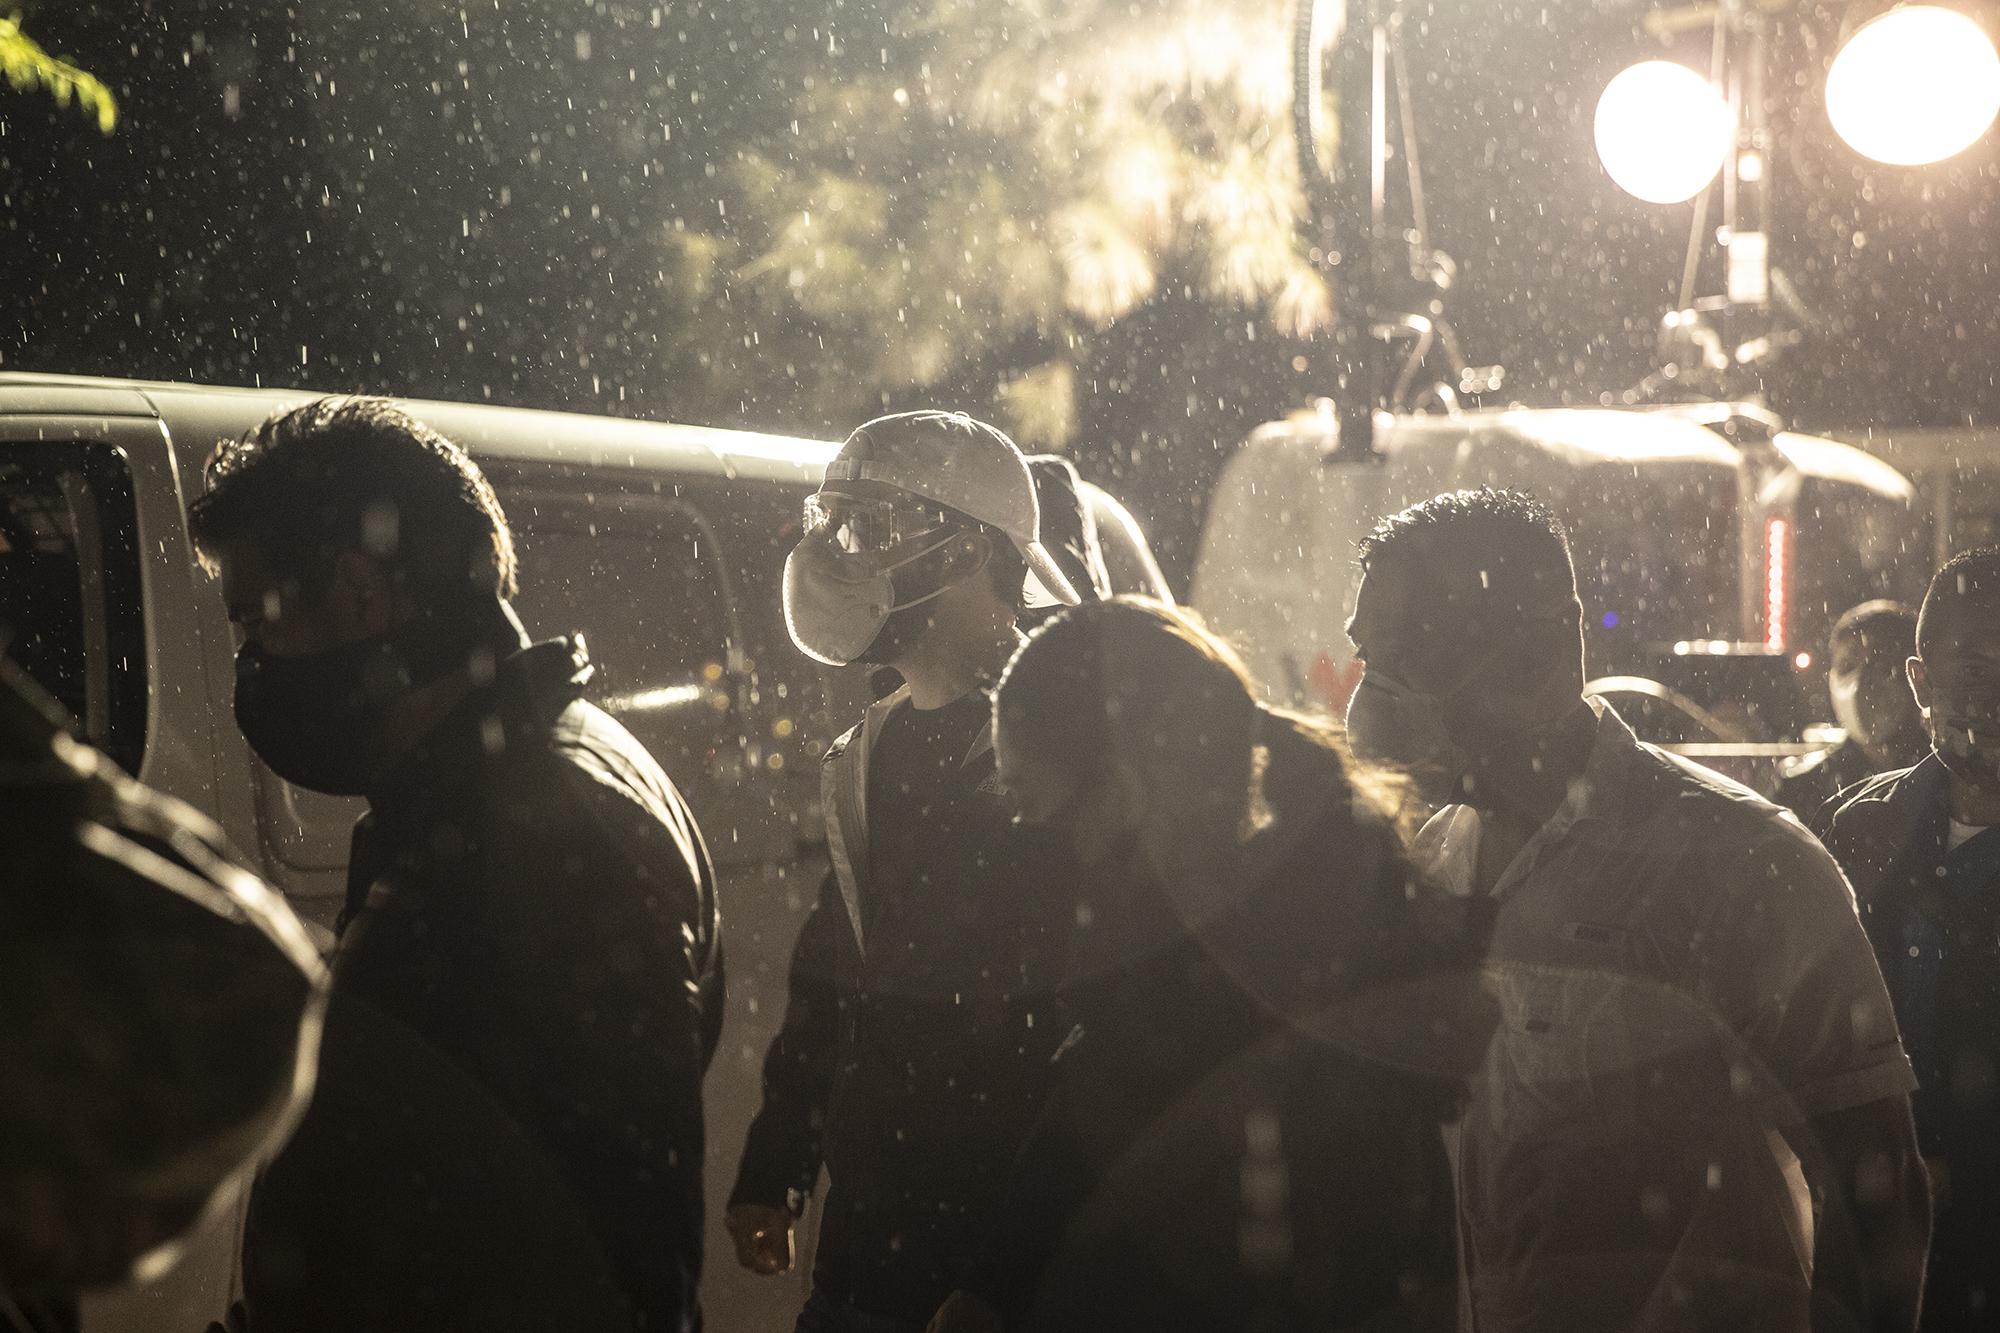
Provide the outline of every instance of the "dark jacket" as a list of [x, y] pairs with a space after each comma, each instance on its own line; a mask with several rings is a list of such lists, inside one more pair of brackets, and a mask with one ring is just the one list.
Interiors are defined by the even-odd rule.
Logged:
[[1879, 775], [1838, 796], [1819, 816], [1820, 835], [1851, 880], [1895, 1007], [1904, 1043], [1920, 1083], [1912, 1101], [1920, 1143], [1932, 1172], [1937, 1211], [1923, 1317], [1925, 1329], [1988, 1328], [2000, 1295], [2000, 1061], [2000, 831], [1988, 830], [1949, 850], [1949, 774], [1934, 754], [1912, 768]]
[[319, 1095], [291, 1148], [270, 1168], [255, 1194], [244, 1278], [257, 1329], [687, 1329], [699, 1325], [697, 1289], [703, 1235], [701, 1082], [721, 1021], [722, 982], [714, 876], [696, 825], [672, 784], [630, 733], [580, 696], [591, 669], [580, 643], [557, 641], [517, 651], [374, 794], [353, 842], [348, 920], [336, 966]]
[[1394, 835], [1382, 822], [1358, 823], [1332, 757], [1286, 723], [1274, 728], [1269, 780], [1279, 819], [1244, 854], [1245, 893], [1222, 917], [1193, 932], [1172, 918], [1161, 893], [1135, 865], [1124, 868], [1122, 889], [1105, 892], [1087, 939], [1093, 952], [1069, 998], [1078, 1022], [1057, 1061], [1058, 1088], [1013, 1169], [1003, 1221], [973, 1287], [1017, 1329], [1451, 1329], [1456, 1318], [1452, 1185], [1439, 1127], [1455, 1103], [1452, 1079], [1396, 1070], [1344, 1041], [1343, 1000], [1417, 978], [1428, 963], [1442, 963], [1411, 914]]
[[304, 1105], [325, 993], [326, 975], [303, 928], [276, 893], [238, 866], [218, 829], [206, 817], [129, 779], [95, 751], [64, 740], [61, 714], [38, 686], [0, 655], [0, 1200], [0, 1328], [62, 1333], [78, 1328], [74, 1293], [124, 1284], [143, 1255], [192, 1230], [257, 1159], [278, 1147]]
[[1837, 746], [1808, 757], [1786, 769], [1773, 802], [1790, 810], [1803, 821], [1811, 822], [1826, 803], [1836, 795], [1880, 771], [1858, 743], [1848, 738]]
[[[852, 902], [830, 873], [795, 945], [784, 1025], [765, 1058], [762, 1107], [749, 1130], [731, 1202], [802, 1208], [824, 1164], [830, 1183], [822, 1208], [814, 1285], [823, 1298], [921, 1326], [964, 1277], [992, 1221], [1010, 1164], [1048, 1089], [1050, 1057], [1065, 1032], [1051, 977], [1036, 973], [1046, 919], [1038, 905], [1075, 871], [1053, 835], [1016, 827], [992, 787], [992, 749], [977, 743], [937, 797], [935, 824], [918, 874], [897, 885], [870, 875], [866, 848], [847, 835], [856, 881]], [[905, 703], [898, 696], [874, 706], [883, 727]], [[884, 781], [872, 763], [857, 763], [861, 782]]]

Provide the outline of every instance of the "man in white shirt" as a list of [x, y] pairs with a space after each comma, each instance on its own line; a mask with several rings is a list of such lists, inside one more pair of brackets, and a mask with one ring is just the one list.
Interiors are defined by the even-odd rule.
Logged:
[[1494, 922], [1483, 977], [1500, 1022], [1472, 1079], [1456, 1145], [1465, 1323], [1476, 1330], [1909, 1330], [1917, 1324], [1930, 1205], [1908, 1104], [1913, 1083], [1878, 969], [1841, 872], [1797, 822], [1739, 785], [1638, 741], [1610, 707], [1583, 699], [1581, 609], [1566, 539], [1556, 518], [1527, 495], [1487, 490], [1442, 495], [1384, 521], [1362, 545], [1363, 580], [1349, 631], [1365, 669], [1348, 721], [1358, 751], [1406, 766], [1445, 808], [1419, 841], [1443, 890], [1489, 903]]

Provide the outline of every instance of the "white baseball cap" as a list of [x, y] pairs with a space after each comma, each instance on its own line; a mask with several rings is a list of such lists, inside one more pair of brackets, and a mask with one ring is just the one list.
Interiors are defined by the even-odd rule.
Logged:
[[1029, 569], [1023, 597], [1028, 606], [1078, 605], [1079, 594], [1040, 542], [1040, 508], [1033, 479], [1023, 452], [1001, 429], [962, 413], [925, 409], [879, 417], [854, 430], [826, 471], [824, 489], [839, 491], [860, 483], [889, 487], [953, 510], [1008, 535]]

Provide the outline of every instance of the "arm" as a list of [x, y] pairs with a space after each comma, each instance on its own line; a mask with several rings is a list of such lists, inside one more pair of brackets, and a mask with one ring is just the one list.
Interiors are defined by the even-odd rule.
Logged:
[[549, 1145], [590, 1213], [620, 1282], [636, 1306], [658, 1319], [679, 1318], [693, 1299], [703, 1248], [705, 1013], [701, 870], [657, 821], [623, 796], [591, 789], [564, 792], [578, 802], [566, 818], [540, 830], [528, 810], [494, 841], [482, 880], [491, 889], [498, 934], [491, 999], [496, 1040], [521, 1045], [484, 1052], [485, 1075]]
[[[798, 1203], [812, 1192], [821, 1166], [821, 1133], [837, 1058], [839, 1001], [835, 970], [843, 933], [849, 929], [835, 876], [829, 872], [799, 934], [789, 974], [787, 1008], [783, 1026], [767, 1052], [763, 1073], [763, 1104], [749, 1130], [729, 1206], [730, 1226], [743, 1266], [767, 1273], [783, 1272], [790, 1265], [789, 1224]], [[771, 1234], [779, 1226], [786, 1228], [784, 1237]]]
[[1806, 1144], [1795, 1144], [1816, 1204], [1814, 1259], [1813, 1328], [1818, 1331], [1863, 1329], [1878, 1333], [1908, 1333], [1916, 1327], [1931, 1229], [1931, 1197], [1907, 1097], [1895, 1097], [1813, 1118]]
[[1752, 849], [1739, 863], [1751, 876], [1733, 896], [1744, 916], [1731, 924], [1744, 953], [1732, 959], [1739, 983], [1751, 988], [1749, 1039], [1777, 1077], [1786, 1106], [1778, 1123], [1800, 1160], [1815, 1203], [1813, 1326], [1824, 1333], [1909, 1333], [1916, 1325], [1930, 1231], [1930, 1194], [1908, 1101], [1914, 1081], [1902, 1052], [1889, 997], [1845, 877], [1817, 841], [1794, 826]]
[[993, 1228], [963, 1279], [964, 1284], [933, 1321], [930, 1333], [983, 1333], [1002, 1326], [1018, 1326], [1028, 1312], [1043, 1275], [1060, 1248], [1070, 1225], [1099, 1183], [1100, 1169], [1085, 1153], [1075, 1131], [1076, 1106], [1071, 1081], [1087, 1040], [1077, 1029], [1057, 1059], [1063, 1070], [1014, 1161]]

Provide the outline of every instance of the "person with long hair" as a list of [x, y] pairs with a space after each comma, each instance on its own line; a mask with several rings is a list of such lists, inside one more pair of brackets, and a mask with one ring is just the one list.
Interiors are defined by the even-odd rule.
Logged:
[[980, 1270], [940, 1313], [932, 1328], [1239, 1329], [1444, 1328], [1456, 1317], [1451, 1185], [1439, 1127], [1453, 1109], [1455, 1048], [1478, 1040], [1477, 1007], [1464, 1007], [1468, 923], [1419, 922], [1404, 879], [1397, 785], [1354, 764], [1336, 727], [1264, 707], [1237, 656], [1186, 611], [1137, 598], [1068, 610], [1033, 636], [1014, 658], [995, 697], [1000, 782], [1026, 823], [1058, 827], [1093, 873], [1075, 909], [1067, 989], [1077, 1023], [1057, 1058], [1057, 1090], [1017, 1162], [1001, 1227]]

